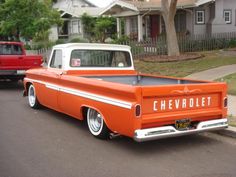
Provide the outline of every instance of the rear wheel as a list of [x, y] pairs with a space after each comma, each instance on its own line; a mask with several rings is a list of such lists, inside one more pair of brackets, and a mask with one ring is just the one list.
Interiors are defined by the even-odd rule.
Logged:
[[36, 109], [38, 109], [40, 106], [40, 104], [37, 98], [35, 88], [32, 83], [29, 87], [28, 92], [28, 102], [30, 107]]
[[87, 112], [87, 122], [90, 133], [94, 136], [101, 139], [107, 139], [109, 136], [110, 131], [106, 125], [106, 124], [101, 114], [95, 110], [91, 108], [89, 108]]

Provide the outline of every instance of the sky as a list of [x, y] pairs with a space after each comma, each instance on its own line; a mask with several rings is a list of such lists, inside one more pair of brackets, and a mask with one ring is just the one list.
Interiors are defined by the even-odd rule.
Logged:
[[91, 2], [96, 5], [100, 7], [104, 7], [110, 4], [113, 0], [88, 0]]

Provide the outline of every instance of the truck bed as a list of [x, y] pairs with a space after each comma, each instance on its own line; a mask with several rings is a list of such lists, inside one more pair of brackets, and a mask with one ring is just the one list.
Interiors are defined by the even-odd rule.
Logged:
[[167, 85], [186, 84], [193, 84], [206, 83], [202, 81], [193, 81], [181, 79], [169, 78], [157, 77], [138, 75], [133, 75], [131, 76], [86, 76], [86, 78], [90, 78], [110, 82], [137, 86], [137, 85], [144, 86], [150, 86]]

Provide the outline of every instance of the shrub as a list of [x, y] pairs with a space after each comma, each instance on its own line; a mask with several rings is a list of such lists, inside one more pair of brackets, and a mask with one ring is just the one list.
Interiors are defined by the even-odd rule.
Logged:
[[65, 44], [66, 42], [66, 40], [64, 39], [59, 39], [57, 40], [56, 40], [55, 44]]
[[50, 48], [54, 45], [55, 45], [55, 42], [49, 41], [40, 41], [38, 42], [34, 42], [31, 47], [32, 50], [37, 50], [41, 49]]
[[236, 47], [236, 39], [231, 39], [229, 42], [229, 47], [232, 48]]
[[124, 35], [119, 38], [115, 39], [112, 43], [117, 44], [128, 44], [130, 42], [130, 38], [128, 36]]
[[74, 38], [69, 41], [69, 42], [74, 43], [88, 43], [88, 40], [87, 39], [76, 37], [78, 38]]
[[31, 50], [32, 49], [30, 45], [29, 44], [25, 44], [24, 46], [25, 50]]

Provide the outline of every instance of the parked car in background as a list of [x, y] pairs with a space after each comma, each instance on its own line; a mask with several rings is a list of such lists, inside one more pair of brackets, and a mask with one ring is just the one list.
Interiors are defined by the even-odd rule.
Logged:
[[42, 105], [63, 113], [67, 114], [81, 120], [87, 120], [88, 128], [91, 134], [99, 138], [107, 138], [111, 132], [134, 138], [138, 142], [176, 136], [184, 135], [206, 131], [222, 129], [227, 127], [227, 88], [226, 83], [211, 82], [152, 75], [138, 73], [134, 68], [130, 47], [128, 46], [105, 44], [77, 44], [75, 43], [58, 45], [54, 47], [47, 67], [28, 70], [24, 81], [24, 95], [28, 97], [29, 106], [33, 108], [37, 108]]
[[25, 71], [31, 68], [33, 68], [40, 67], [43, 62], [43, 60], [42, 56], [38, 55], [26, 55], [26, 51], [25, 51], [23, 43], [19, 42], [0, 42], [0, 80], [4, 80], [8, 79], [12, 81], [17, 81], [24, 78], [25, 74]]

